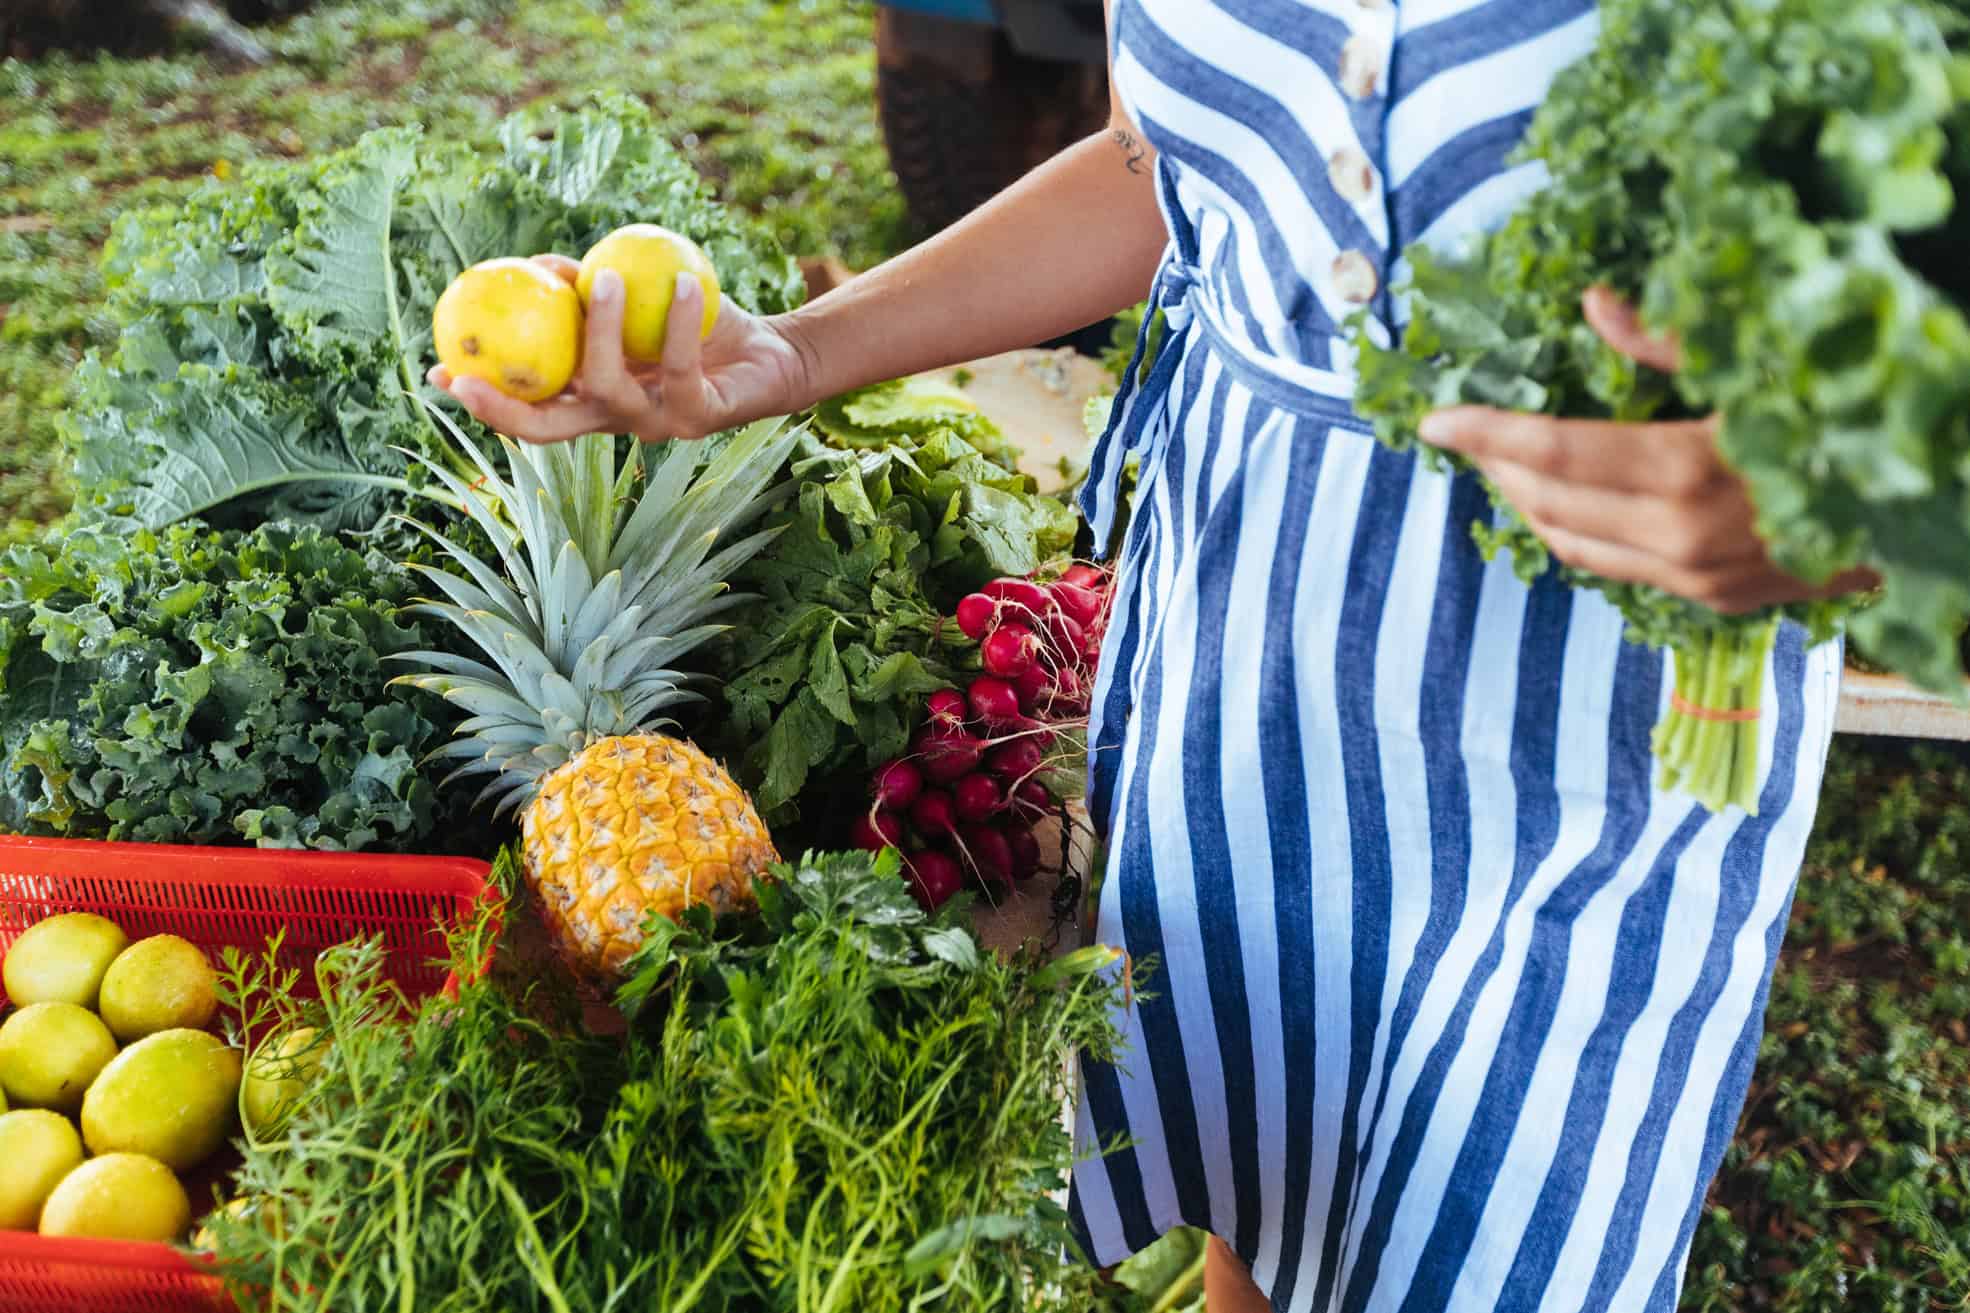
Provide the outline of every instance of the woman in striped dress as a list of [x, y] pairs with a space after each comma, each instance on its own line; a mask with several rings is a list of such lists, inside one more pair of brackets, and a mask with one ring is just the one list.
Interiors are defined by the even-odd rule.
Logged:
[[[1467, 528], [1488, 506], [1480, 486], [1379, 447], [1354, 413], [1342, 321], [1360, 306], [1394, 333], [1403, 247], [1446, 242], [1499, 221], [1541, 176], [1504, 162], [1553, 74], [1595, 40], [1588, 0], [1110, 0], [1114, 121], [951, 230], [786, 317], [725, 313], [700, 349], [698, 285], [681, 280], [662, 367], [632, 374], [617, 349], [620, 284], [600, 280], [581, 380], [568, 397], [534, 407], [437, 375], [488, 423], [542, 441], [594, 430], [689, 438], [877, 380], [1047, 339], [1133, 304], [1149, 287], [1168, 334], [1127, 376], [1084, 499], [1100, 541], [1115, 522], [1124, 460], [1140, 463], [1094, 715], [1090, 804], [1110, 843], [1098, 933], [1157, 970], [1128, 1013], [1125, 1064], [1084, 1070], [1083, 1144], [1071, 1209], [1095, 1262], [1112, 1265], [1179, 1224], [1215, 1234], [1207, 1283], [1211, 1310], [1661, 1310], [1673, 1307], [1697, 1211], [1740, 1109], [1830, 732], [1840, 658], [1783, 632], [1766, 682], [1760, 815], [1716, 814], [1653, 788], [1648, 735], [1668, 688], [1661, 654], [1623, 643], [1621, 618], [1601, 598], [1482, 561]], [[1699, 424], [1580, 424], [1467, 409], [1435, 416], [1426, 437], [1477, 459], [1566, 560], [1731, 609], [1804, 595], [1768, 562], [1744, 497]], [[1620, 303], [1599, 297], [1586, 312], [1610, 342], [1656, 367], [1674, 368], [1673, 348], [1644, 339]]]

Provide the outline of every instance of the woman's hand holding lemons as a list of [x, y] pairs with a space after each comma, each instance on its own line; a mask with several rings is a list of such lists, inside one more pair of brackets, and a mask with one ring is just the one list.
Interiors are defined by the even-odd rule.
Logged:
[[[441, 363], [427, 376], [433, 385], [451, 392], [474, 416], [499, 432], [528, 441], [551, 443], [593, 432], [630, 433], [646, 441], [700, 437], [750, 420], [798, 408], [805, 368], [800, 351], [778, 328], [722, 298], [715, 270], [691, 240], [652, 224], [633, 224], [617, 230], [594, 245], [579, 263], [563, 255], [538, 255], [527, 261], [489, 261], [463, 272], [441, 298], [433, 326]], [[559, 297], [552, 310], [537, 307], [530, 331], [507, 333], [502, 313], [512, 303], [472, 289], [485, 281], [475, 276], [490, 265], [525, 264], [561, 284], [575, 300], [575, 325], [569, 329]], [[490, 367], [493, 360], [508, 368], [517, 362], [522, 382], [560, 380], [564, 385], [547, 392], [514, 386], [509, 370]], [[572, 359], [571, 375], [559, 375], [548, 367]], [[469, 336], [478, 351], [469, 357], [462, 349]], [[545, 321], [553, 333], [535, 331]], [[457, 314], [445, 314], [448, 298]]]

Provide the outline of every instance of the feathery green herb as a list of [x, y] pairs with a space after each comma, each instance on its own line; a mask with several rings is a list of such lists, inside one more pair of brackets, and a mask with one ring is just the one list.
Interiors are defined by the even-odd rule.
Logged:
[[[894, 853], [810, 856], [761, 883], [759, 914], [717, 925], [700, 909], [679, 925], [659, 919], [619, 998], [631, 1021], [627, 1035], [601, 1039], [581, 1031], [564, 1001], [504, 970], [412, 1007], [386, 985], [374, 945], [339, 948], [322, 958], [319, 1002], [267, 964], [233, 963], [229, 988], [261, 1029], [312, 1023], [331, 1034], [322, 1072], [275, 1143], [248, 1144], [237, 1192], [271, 1198], [274, 1206], [211, 1223], [229, 1275], [276, 1313], [316, 1309], [589, 1313], [628, 1308], [741, 1313], [887, 1313], [934, 1308], [1065, 1310], [1087, 1308], [1096, 1277], [1071, 1258], [1059, 1192], [1074, 1149], [1061, 1121], [1070, 1049], [1113, 1054], [1114, 954], [1094, 948], [1050, 964], [997, 959], [950, 913], [927, 919], [905, 890]], [[477, 961], [482, 941], [460, 946], [458, 961]]]

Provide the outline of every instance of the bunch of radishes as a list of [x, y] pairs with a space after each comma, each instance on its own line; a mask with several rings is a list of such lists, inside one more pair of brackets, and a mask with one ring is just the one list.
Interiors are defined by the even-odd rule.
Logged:
[[1094, 566], [1076, 563], [1049, 582], [1003, 577], [959, 601], [955, 620], [964, 634], [978, 642], [983, 671], [961, 692], [949, 688], [930, 695], [927, 722], [912, 741], [910, 754], [879, 767], [872, 780], [872, 805], [855, 823], [853, 841], [869, 850], [891, 845], [903, 850], [918, 900], [933, 910], [960, 890], [969, 876], [994, 897], [1037, 872], [1043, 859], [1033, 824], [1060, 804], [1045, 782], [1050, 771], [1073, 768], [1060, 754], [1061, 744], [1085, 723], [1097, 655], [1108, 619], [1110, 576]]

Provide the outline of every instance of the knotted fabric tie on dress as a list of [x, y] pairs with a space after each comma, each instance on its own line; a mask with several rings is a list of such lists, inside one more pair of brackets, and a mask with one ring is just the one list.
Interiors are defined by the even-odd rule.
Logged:
[[1129, 458], [1141, 451], [1150, 425], [1185, 353], [1182, 347], [1195, 319], [1192, 295], [1198, 284], [1197, 271], [1170, 253], [1165, 256], [1148, 299], [1132, 356], [1111, 406], [1109, 422], [1091, 452], [1088, 476], [1079, 501], [1092, 529], [1096, 556], [1106, 555], [1122, 493], [1121, 480]]
[[1373, 431], [1351, 408], [1355, 382], [1350, 355], [1344, 367], [1313, 369], [1287, 360], [1268, 358], [1246, 339], [1228, 329], [1206, 273], [1183, 259], [1173, 246], [1166, 254], [1153, 284], [1132, 358], [1113, 400], [1108, 423], [1090, 455], [1089, 474], [1079, 501], [1093, 531], [1096, 555], [1106, 555], [1120, 503], [1122, 478], [1130, 457], [1144, 453], [1152, 437], [1153, 423], [1195, 336], [1227, 373], [1257, 397], [1282, 410], [1364, 434]]

